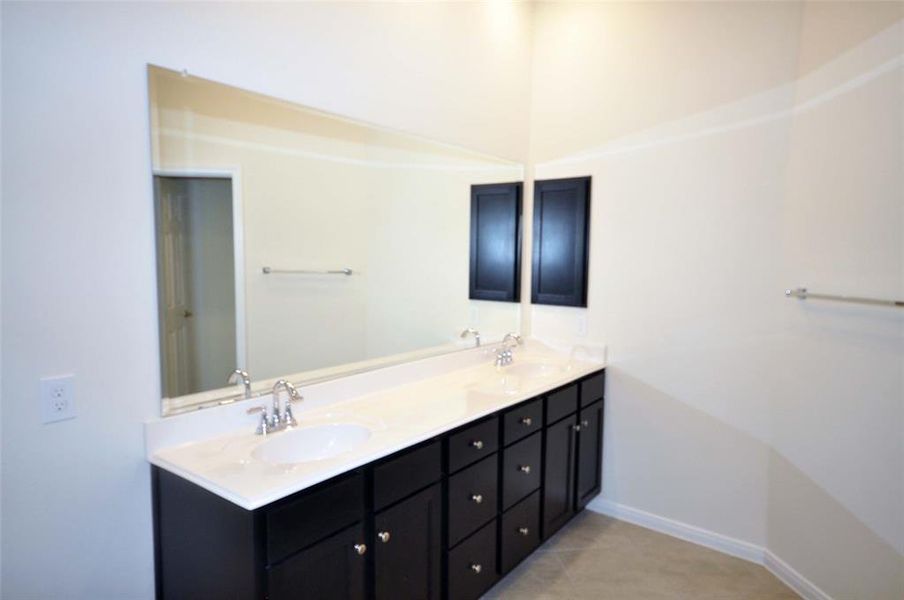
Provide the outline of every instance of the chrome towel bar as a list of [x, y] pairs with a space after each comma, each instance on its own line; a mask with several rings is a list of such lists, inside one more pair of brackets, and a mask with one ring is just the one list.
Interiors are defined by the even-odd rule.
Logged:
[[349, 268], [344, 268], [336, 270], [302, 270], [280, 269], [275, 269], [265, 265], [262, 269], [262, 274], [292, 274], [315, 275], [342, 275], [349, 276], [353, 274], [353, 270]]
[[809, 292], [807, 288], [803, 287], [785, 290], [785, 296], [797, 298], [801, 300], [810, 299], [830, 300], [835, 301], [901, 308], [904, 307], [904, 301], [900, 300], [892, 300], [840, 295], [825, 294]]

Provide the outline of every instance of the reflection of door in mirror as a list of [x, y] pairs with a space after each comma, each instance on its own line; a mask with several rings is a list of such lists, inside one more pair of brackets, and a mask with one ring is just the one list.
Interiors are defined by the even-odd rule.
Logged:
[[155, 208], [157, 221], [158, 275], [162, 378], [164, 396], [173, 397], [221, 387], [226, 377], [236, 366], [236, 320], [232, 182], [225, 178], [156, 176], [155, 181]]

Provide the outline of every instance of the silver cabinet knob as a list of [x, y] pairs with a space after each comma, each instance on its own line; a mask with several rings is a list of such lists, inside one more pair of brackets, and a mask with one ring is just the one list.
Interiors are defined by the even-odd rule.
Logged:
[[478, 450], [479, 450], [483, 449], [484, 445], [484, 443], [480, 440], [475, 440], [471, 442], [471, 446]]
[[471, 563], [470, 568], [474, 573], [479, 574], [481, 573], [482, 569], [482, 565], [478, 563]]
[[481, 504], [483, 501], [483, 496], [480, 494], [472, 494], [471, 496], [471, 500], [477, 504]]
[[355, 544], [354, 547], [355, 552], [359, 555], [363, 555], [365, 554], [367, 550], [367, 546], [365, 544], [361, 543], [359, 544]]
[[519, 471], [526, 474], [530, 474], [532, 468], [528, 465], [522, 465], [520, 466], [519, 467]]
[[377, 537], [379, 538], [381, 542], [386, 543], [390, 541], [391, 537], [390, 532], [386, 531], [382, 531], [377, 533]]
[[521, 535], [526, 536], [529, 534], [529, 529], [526, 527], [520, 527], [519, 526], [518, 531]]
[[530, 417], [523, 417], [520, 419], [520, 423], [525, 426], [531, 426], [532, 424], [532, 418]]
[[579, 432], [581, 431], [581, 426], [579, 425], [574, 425], [573, 428], [574, 431]]
[[589, 421], [587, 420], [582, 420], [581, 424], [583, 428], [589, 427]]

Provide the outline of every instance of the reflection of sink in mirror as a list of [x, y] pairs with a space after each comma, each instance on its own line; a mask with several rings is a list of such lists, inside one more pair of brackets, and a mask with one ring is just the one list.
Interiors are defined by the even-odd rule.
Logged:
[[353, 449], [371, 438], [371, 431], [364, 426], [353, 424], [332, 424], [326, 425], [300, 428], [279, 434], [273, 439], [260, 444], [252, 453], [253, 458], [272, 464], [290, 464], [328, 459]]
[[560, 375], [566, 370], [563, 366], [549, 363], [527, 362], [515, 363], [509, 366], [503, 367], [502, 370], [508, 377], [522, 377], [528, 379], [535, 379]]

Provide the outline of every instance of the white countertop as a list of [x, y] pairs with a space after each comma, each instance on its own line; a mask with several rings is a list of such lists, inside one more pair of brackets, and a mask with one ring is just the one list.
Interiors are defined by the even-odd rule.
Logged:
[[[370, 438], [345, 453], [327, 459], [286, 465], [273, 465], [251, 456], [256, 447], [285, 433], [254, 435], [256, 417], [245, 415], [246, 408], [271, 401], [266, 397], [156, 420], [145, 424], [148, 461], [155, 465], [180, 476], [244, 508], [252, 510], [490, 414], [533, 397], [603, 368], [603, 350], [583, 347], [557, 351], [533, 339], [515, 351], [514, 367], [520, 364], [543, 364], [552, 372], [526, 377], [513, 377], [507, 367], [492, 366], [492, 348], [475, 349], [321, 383], [300, 390], [306, 400], [293, 408], [300, 428], [328, 424], [360, 424], [372, 430]], [[517, 380], [516, 388], [500, 393], [502, 379]]]

